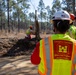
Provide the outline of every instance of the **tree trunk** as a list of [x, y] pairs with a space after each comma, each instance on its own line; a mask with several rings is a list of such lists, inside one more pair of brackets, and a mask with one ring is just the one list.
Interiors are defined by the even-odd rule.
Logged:
[[20, 14], [18, 10], [18, 32], [20, 32], [20, 23], [19, 14]]
[[36, 38], [39, 42], [40, 38], [39, 29], [39, 25], [37, 17], [37, 10], [35, 10], [35, 26], [36, 30], [35, 31]]
[[9, 21], [9, 0], [7, 0], [7, 7], [8, 19], [8, 32], [10, 32], [10, 28]]
[[73, 12], [75, 15], [75, 0], [73, 0], [72, 5], [73, 3]]

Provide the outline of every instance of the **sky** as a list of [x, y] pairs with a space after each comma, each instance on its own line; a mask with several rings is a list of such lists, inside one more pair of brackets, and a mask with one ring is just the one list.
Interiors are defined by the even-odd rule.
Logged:
[[[40, 0], [29, 0], [31, 5], [30, 8], [29, 12], [34, 12], [35, 10], [35, 8], [36, 10]], [[45, 7], [49, 5], [51, 9], [52, 5], [52, 4], [54, 0], [43, 0], [43, 1], [45, 5]], [[61, 1], [63, 0], [59, 0]], [[75, 1], [76, 1], [76, 0], [75, 0]]]
[[[30, 5], [30, 10], [31, 12], [34, 11], [34, 7], [36, 10], [40, 0], [30, 0], [31, 6]], [[46, 7], [47, 6], [49, 5], [51, 8], [53, 0], [43, 0], [43, 1]]]

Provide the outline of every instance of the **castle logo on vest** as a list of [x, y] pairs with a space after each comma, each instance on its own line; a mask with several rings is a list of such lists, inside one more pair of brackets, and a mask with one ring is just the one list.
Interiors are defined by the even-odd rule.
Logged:
[[72, 53], [73, 47], [73, 43], [69, 41], [61, 40], [54, 40], [53, 43], [53, 47], [54, 51], [53, 49], [54, 52], [53, 56], [54, 54], [54, 59], [60, 59], [71, 60]]

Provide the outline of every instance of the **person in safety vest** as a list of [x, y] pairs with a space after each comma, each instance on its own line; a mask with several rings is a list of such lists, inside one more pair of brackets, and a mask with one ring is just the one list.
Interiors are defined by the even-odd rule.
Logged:
[[48, 38], [45, 38], [39, 41], [36, 46], [31, 56], [31, 63], [37, 65], [38, 65], [38, 71], [39, 75], [76, 75], [76, 41], [68, 35], [67, 36], [66, 32], [70, 27], [69, 22], [70, 24], [70, 16], [68, 12], [67, 11], [61, 10], [62, 11], [58, 11], [54, 14], [52, 19], [54, 28], [55, 34], [50, 35]]
[[30, 26], [26, 31], [26, 37], [25, 38], [31, 39], [31, 34], [35, 35], [35, 33], [32, 26]]
[[70, 26], [70, 28], [67, 33], [69, 36], [76, 40], [76, 26], [74, 24], [75, 19], [75, 15], [74, 14], [70, 14], [71, 21]]

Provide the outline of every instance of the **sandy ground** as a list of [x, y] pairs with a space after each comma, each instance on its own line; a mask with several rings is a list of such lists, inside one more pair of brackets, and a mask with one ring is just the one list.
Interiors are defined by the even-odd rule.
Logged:
[[[37, 66], [32, 64], [30, 61], [30, 55], [25, 56], [27, 55], [23, 56], [19, 56], [13, 57], [6, 57], [0, 58], [0, 75], [38, 75], [37, 68]], [[19, 38], [24, 38], [25, 36], [25, 34], [21, 33], [17, 34], [14, 35], [12, 34], [0, 35], [0, 38], [11, 38], [15, 37], [21, 39]], [[41, 38], [45, 38], [49, 36], [49, 35], [44, 34], [40, 34]], [[32, 37], [36, 37], [34, 36], [32, 35]], [[8, 35], [9, 35], [9, 36], [8, 37]]]
[[19, 56], [15, 57], [12, 57], [0, 58], [0, 75], [38, 75], [37, 68], [37, 66], [32, 64], [30, 60], [30, 56]]
[[[24, 33], [12, 34], [8, 33], [10, 34], [6, 33], [8, 34], [4, 34], [0, 35], [0, 38], [11, 38], [15, 37], [20, 39], [25, 37], [27, 35]], [[48, 34], [44, 33], [45, 34], [40, 34], [41, 39], [42, 38], [45, 38], [51, 35], [52, 34]], [[36, 37], [33, 35], [32, 35], [31, 34], [32, 38]]]

